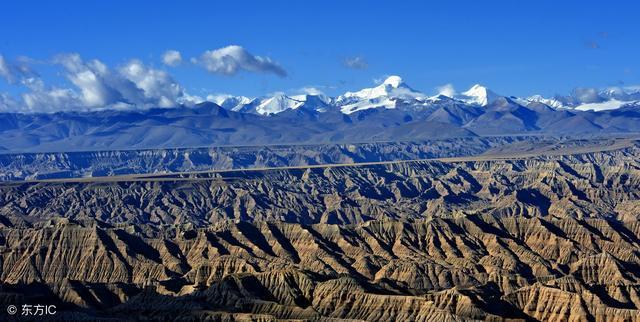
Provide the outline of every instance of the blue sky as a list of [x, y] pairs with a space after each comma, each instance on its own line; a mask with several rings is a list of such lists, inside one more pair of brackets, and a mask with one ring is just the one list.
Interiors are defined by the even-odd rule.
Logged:
[[[184, 1], [169, 3], [165, 1], [26, 1], [7, 2], [0, 14], [0, 53], [8, 63], [25, 64], [49, 87], [70, 88], [78, 92], [62, 65], [53, 63], [60, 54], [77, 53], [84, 62], [97, 59], [113, 70], [136, 58], [148, 68], [166, 72], [191, 95], [218, 93], [255, 96], [277, 91], [294, 92], [306, 86], [316, 87], [331, 95], [372, 85], [374, 80], [390, 74], [400, 74], [411, 87], [432, 94], [437, 86], [452, 83], [459, 92], [478, 82], [502, 94], [524, 96], [538, 93], [546, 95], [565, 94], [575, 87], [599, 87], [640, 84], [640, 23], [637, 17], [640, 7], [636, 1], [441, 1], [428, 3], [423, 1]], [[207, 70], [202, 53], [238, 44], [249, 53], [266, 59], [286, 72], [286, 77], [257, 68], [227, 73]], [[173, 67], [162, 64], [162, 54], [169, 49], [181, 52], [182, 64]], [[28, 90], [15, 79], [12, 85], [0, 79], [0, 92], [17, 95]], [[357, 62], [349, 67], [347, 61]]]

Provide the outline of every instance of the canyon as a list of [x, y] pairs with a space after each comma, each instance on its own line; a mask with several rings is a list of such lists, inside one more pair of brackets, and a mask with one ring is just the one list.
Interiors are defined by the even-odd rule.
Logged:
[[625, 321], [639, 319], [640, 225], [640, 143], [630, 138], [591, 146], [584, 143], [543, 146], [546, 152], [497, 148], [482, 156], [422, 160], [228, 170], [0, 183], [0, 224], [1, 302], [7, 305], [15, 301], [46, 301], [60, 306], [60, 318], [84, 320], [135, 319], [158, 320], [172, 316], [187, 320], [319, 320], [344, 319], [374, 321], [387, 320], [431, 321], [502, 320], [506, 319], [558, 321], [598, 320]]

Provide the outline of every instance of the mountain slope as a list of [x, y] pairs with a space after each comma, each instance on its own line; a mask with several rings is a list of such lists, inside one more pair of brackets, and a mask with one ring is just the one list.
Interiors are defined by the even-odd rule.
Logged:
[[324, 111], [315, 110], [303, 104], [295, 109], [289, 109], [277, 114], [265, 116], [226, 110], [212, 103], [205, 103], [193, 108], [154, 109], [139, 111], [62, 112], [51, 114], [0, 114], [4, 122], [0, 128], [0, 145], [5, 149], [2, 153], [44, 152], [191, 147], [237, 145], [364, 142], [387, 141], [409, 141], [482, 135], [544, 134], [549, 135], [632, 133], [640, 131], [640, 112], [634, 107], [598, 112], [555, 109], [539, 105], [522, 106], [507, 98], [499, 98], [491, 104], [482, 107], [444, 100], [424, 105], [396, 108], [379, 107], [346, 114], [326, 106]]
[[344, 94], [335, 98], [319, 94], [286, 95], [282, 93], [254, 99], [225, 96], [212, 97], [218, 104], [207, 102], [192, 107], [156, 108], [145, 110], [107, 110], [88, 112], [60, 112], [49, 114], [0, 113], [0, 153], [47, 152], [64, 152], [94, 150], [175, 148], [202, 147], [206, 146], [373, 142], [378, 141], [409, 141], [483, 135], [597, 135], [615, 133], [634, 133], [640, 131], [640, 102], [627, 100], [636, 99], [639, 94], [628, 90], [609, 89], [586, 101], [559, 97], [550, 100], [541, 97], [521, 98], [501, 96], [482, 86], [476, 85], [464, 93], [451, 97], [440, 95], [430, 97], [413, 89], [397, 76], [390, 76], [378, 86]]

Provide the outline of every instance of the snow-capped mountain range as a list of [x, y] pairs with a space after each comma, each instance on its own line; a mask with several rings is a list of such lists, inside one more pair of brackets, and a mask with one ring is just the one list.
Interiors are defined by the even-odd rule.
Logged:
[[161, 107], [141, 110], [70, 111], [51, 113], [0, 113], [0, 154], [10, 153], [163, 148], [217, 146], [341, 143], [389, 141], [416, 141], [460, 137], [526, 135], [572, 136], [625, 134], [634, 135], [640, 134], [640, 89], [628, 88], [611, 88], [603, 90], [577, 89], [570, 95], [550, 98], [535, 96], [524, 98], [500, 95], [478, 84], [458, 94], [448, 88], [437, 95], [430, 96], [414, 89], [397, 76], [392, 76], [374, 87], [330, 97], [320, 94], [287, 95], [282, 93], [256, 98], [237, 96], [216, 96], [194, 106]]
[[640, 88], [625, 88], [613, 87], [594, 93], [590, 93], [586, 99], [577, 95], [559, 96], [548, 98], [538, 95], [522, 98], [497, 94], [484, 86], [477, 84], [462, 93], [449, 96], [442, 94], [430, 96], [414, 89], [408, 85], [398, 76], [389, 76], [380, 85], [370, 88], [366, 88], [353, 92], [347, 92], [336, 97], [329, 97], [325, 95], [312, 94], [293, 95], [289, 96], [283, 93], [277, 93], [273, 95], [251, 99], [244, 96], [232, 96], [226, 95], [208, 98], [213, 102], [230, 111], [267, 115], [274, 115], [285, 111], [303, 108], [322, 112], [333, 108], [347, 114], [374, 108], [392, 109], [402, 107], [418, 108], [431, 106], [447, 100], [451, 100], [474, 106], [486, 106], [494, 102], [501, 97], [508, 97], [521, 104], [526, 105], [532, 102], [541, 103], [555, 109], [593, 110], [594, 111], [616, 109], [623, 106], [637, 104], [640, 100]]

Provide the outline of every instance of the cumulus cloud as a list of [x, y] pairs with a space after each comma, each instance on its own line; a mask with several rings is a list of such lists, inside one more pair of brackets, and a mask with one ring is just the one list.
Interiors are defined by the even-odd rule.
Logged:
[[599, 90], [595, 88], [585, 88], [579, 87], [581, 88], [576, 88], [572, 91], [571, 96], [580, 103], [594, 103], [602, 101], [602, 99], [599, 94]]
[[135, 84], [136, 88], [141, 90], [144, 98], [143, 104], [148, 105], [155, 105], [161, 107], [168, 107], [175, 106], [185, 96], [184, 91], [180, 85], [166, 72], [150, 68], [146, 66], [139, 60], [133, 60], [119, 69], [120, 74], [129, 81]]
[[149, 67], [140, 61], [134, 59], [114, 71], [110, 70], [106, 65], [96, 59], [85, 63], [77, 54], [60, 56], [57, 60], [67, 71], [67, 77], [80, 91], [80, 96], [85, 106], [96, 107], [102, 107], [116, 105], [130, 105], [138, 107], [171, 107], [180, 104], [191, 104], [191, 97], [186, 94], [183, 89], [167, 72]]
[[449, 83], [450, 84], [447, 84], [437, 87], [436, 88], [438, 95], [441, 95], [449, 97], [454, 97], [456, 93], [456, 92], [453, 85]]
[[22, 102], [20, 103], [6, 94], [0, 95], [0, 110], [6, 110], [26, 112], [50, 112], [64, 110], [121, 109], [160, 107], [173, 107], [181, 104], [192, 105], [202, 101], [200, 97], [188, 95], [184, 90], [167, 72], [152, 68], [137, 60], [132, 60], [118, 68], [112, 69], [99, 60], [84, 61], [78, 54], [66, 54], [55, 57], [53, 63], [63, 67], [67, 79], [73, 84], [75, 88], [63, 88], [46, 85], [43, 80], [38, 77], [25, 77], [21, 78], [21, 84], [29, 90], [21, 94]]
[[198, 58], [191, 59], [193, 62], [202, 66], [207, 70], [212, 73], [231, 76], [243, 71], [265, 73], [271, 73], [281, 77], [287, 77], [287, 71], [271, 58], [253, 55], [241, 46], [232, 45], [218, 49], [206, 51]]
[[5, 93], [0, 93], [0, 112], [10, 112], [18, 110], [19, 105], [9, 94]]
[[168, 50], [162, 55], [162, 60], [165, 65], [174, 67], [178, 65], [182, 62], [182, 57], [180, 52], [175, 50]]
[[[22, 94], [25, 107], [18, 110], [22, 112], [53, 112], [63, 110], [82, 109], [82, 102], [75, 92], [70, 89], [62, 88], [54, 88], [37, 90]], [[17, 106], [14, 106], [15, 111]]]
[[[153, 68], [136, 59], [119, 66], [111, 67], [97, 59], [85, 60], [76, 53], [59, 55], [46, 62], [36, 62], [27, 58], [10, 61], [0, 54], [0, 78], [4, 78], [10, 83], [17, 83], [25, 89], [22, 93], [13, 95], [0, 93], [0, 111], [29, 112], [49, 112], [69, 110], [131, 109], [135, 108], [170, 107], [181, 105], [191, 106], [204, 101], [202, 97], [191, 95], [166, 71]], [[206, 52], [193, 61], [211, 72], [226, 75], [233, 75], [241, 71], [271, 73], [283, 77], [288, 74], [278, 63], [267, 57], [255, 56], [239, 46], [230, 46]], [[60, 67], [70, 86], [48, 84], [28, 67], [34, 63], [47, 64]], [[169, 49], [162, 57], [163, 63], [170, 66], [178, 65], [183, 61], [180, 52]]]
[[0, 53], [0, 77], [4, 78], [8, 83], [12, 84], [25, 78], [32, 76], [34, 74], [25, 61], [28, 60], [25, 58], [19, 61], [9, 61], [3, 57]]
[[54, 60], [66, 69], [67, 73], [66, 77], [80, 90], [80, 96], [84, 105], [88, 107], [101, 107], [110, 105], [121, 102], [133, 104], [138, 103], [142, 100], [143, 96], [142, 90], [137, 87], [134, 83], [123, 77], [110, 71], [106, 65], [98, 60], [92, 60], [85, 63], [78, 54], [60, 55]]
[[573, 89], [569, 95], [557, 95], [553, 97], [567, 106], [577, 106], [583, 104], [598, 103], [614, 99], [625, 102], [628, 101], [633, 101], [640, 100], [640, 86], [610, 86], [605, 88], [585, 87], [580, 87]]
[[350, 57], [343, 60], [343, 62], [344, 66], [349, 67], [347, 68], [362, 70], [368, 68], [368, 64], [363, 56], [356, 56], [354, 57]]

